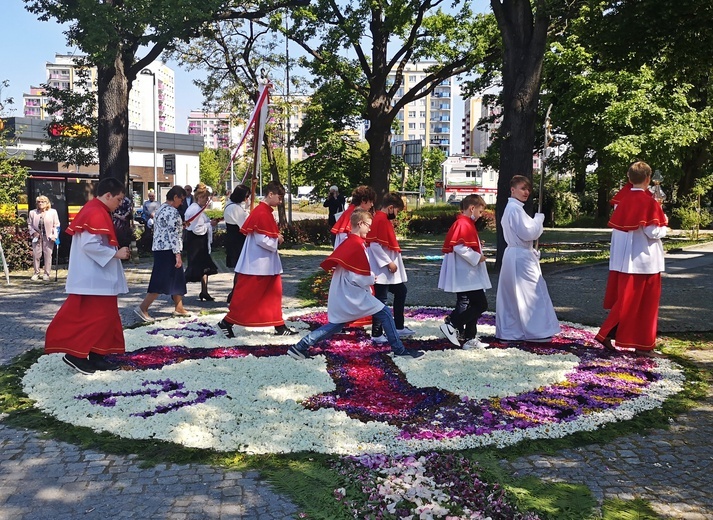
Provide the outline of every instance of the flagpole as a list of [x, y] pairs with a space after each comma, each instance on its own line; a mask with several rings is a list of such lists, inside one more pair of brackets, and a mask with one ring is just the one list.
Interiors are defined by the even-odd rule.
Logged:
[[[550, 115], [552, 107], [551, 103], [547, 110], [544, 123], [544, 142], [542, 157], [542, 164], [539, 187], [538, 206], [538, 213], [542, 212], [543, 205], [544, 185], [544, 181], [546, 173], [547, 153], [547, 149], [552, 142], [551, 125]], [[539, 237], [535, 243], [534, 248], [539, 250]]]

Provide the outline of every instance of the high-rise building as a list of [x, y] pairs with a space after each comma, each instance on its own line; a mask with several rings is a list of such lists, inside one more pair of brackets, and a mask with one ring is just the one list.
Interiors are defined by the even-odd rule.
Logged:
[[[154, 92], [153, 78], [149, 75], [139, 74], [133, 83], [129, 101], [129, 128], [141, 130], [154, 131], [153, 115], [156, 114], [157, 124], [156, 131], [175, 132], [175, 92], [174, 71], [161, 62], [156, 61], [146, 67], [156, 75], [157, 88]], [[46, 62], [45, 67], [47, 84], [57, 88], [81, 92], [88, 89], [96, 92], [96, 68], [91, 67], [86, 78], [79, 74], [80, 67], [77, 63], [78, 56], [56, 54], [54, 62]], [[52, 118], [46, 111], [47, 98], [42, 87], [30, 86], [30, 92], [23, 94], [24, 117], [44, 120]], [[153, 96], [156, 95], [156, 108], [154, 113]]]
[[188, 134], [193, 135], [199, 135], [203, 136], [205, 147], [213, 149], [228, 148], [242, 137], [238, 133], [239, 129], [231, 126], [229, 113], [223, 112], [218, 113], [195, 110], [189, 113], [188, 120]]
[[[290, 109], [289, 113], [290, 135], [290, 140], [293, 141], [297, 132], [301, 127], [306, 116], [305, 108], [309, 102], [309, 96], [301, 95], [290, 95], [289, 101], [285, 101], [284, 96], [278, 96], [276, 95], [271, 98], [272, 103], [271, 108], [273, 112], [273, 119], [276, 120], [278, 129], [276, 135], [278, 142], [276, 144], [284, 149], [287, 141], [286, 118], [283, 112], [284, 107], [289, 104]], [[292, 161], [301, 161], [307, 157], [303, 147], [292, 146], [290, 152], [290, 157]]]
[[[500, 107], [483, 102], [482, 96], [469, 98], [464, 100], [464, 116], [462, 126], [463, 149], [466, 156], [483, 156], [491, 143], [495, 132], [500, 124], [500, 120], [499, 116], [501, 112]], [[485, 124], [478, 128], [478, 122], [484, 118], [493, 118], [493, 121]]]
[[[448, 155], [453, 153], [451, 133], [452, 105], [452, 91], [453, 79], [449, 78], [442, 81], [431, 93], [424, 97], [408, 103], [397, 115], [400, 131], [392, 136], [392, 142], [401, 141], [421, 140], [425, 147], [439, 147]], [[403, 81], [394, 98], [395, 103], [428, 75], [426, 68], [433, 66], [436, 62], [421, 62], [413, 64], [408, 64], [403, 72]], [[396, 74], [390, 74], [389, 80], [392, 85]]]
[[[154, 61], [145, 68], [153, 74], [139, 73], [133, 83], [129, 99], [129, 128], [153, 131], [154, 95], [156, 104], [157, 131], [175, 133], [176, 125], [175, 75], [173, 70], [160, 61]], [[156, 82], [156, 88], [154, 91], [154, 77]]]

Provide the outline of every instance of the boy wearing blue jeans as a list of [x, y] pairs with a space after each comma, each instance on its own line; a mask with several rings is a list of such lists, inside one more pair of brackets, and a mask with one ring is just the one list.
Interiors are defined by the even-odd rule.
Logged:
[[424, 355], [422, 351], [405, 348], [400, 339], [391, 313], [387, 306], [371, 294], [371, 287], [374, 283], [375, 278], [370, 268], [365, 248], [364, 240], [371, 226], [372, 217], [366, 210], [355, 209], [351, 217], [351, 232], [348, 236], [320, 266], [326, 271], [334, 269], [328, 297], [328, 323], [305, 336], [295, 345], [288, 349], [288, 355], [297, 360], [307, 359], [311, 357], [308, 351], [309, 347], [341, 331], [346, 324], [369, 315], [381, 323], [394, 356], [417, 359]]

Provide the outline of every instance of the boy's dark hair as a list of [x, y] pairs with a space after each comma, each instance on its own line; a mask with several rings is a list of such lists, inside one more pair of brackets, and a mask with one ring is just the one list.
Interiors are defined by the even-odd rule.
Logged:
[[285, 190], [281, 183], [275, 181], [271, 181], [267, 183], [264, 189], [265, 194], [272, 193], [277, 194], [281, 197], [284, 197], [285, 193]]
[[510, 187], [513, 188], [522, 183], [526, 184], [526, 185], [531, 192], [532, 190], [532, 181], [527, 177], [520, 175], [516, 175], [511, 178], [510, 183]]
[[370, 186], [362, 185], [355, 188], [352, 192], [351, 204], [358, 206], [365, 202], [376, 202], [376, 192]]
[[173, 201], [174, 197], [178, 196], [185, 199], [187, 195], [187, 193], [183, 187], [178, 185], [174, 185], [168, 192], [166, 195], [166, 201]]
[[235, 187], [229, 198], [231, 202], [238, 204], [244, 202], [250, 192], [250, 188], [243, 184], [239, 184], [239, 185]]
[[352, 230], [355, 230], [359, 222], [368, 219], [369, 223], [373, 220], [372, 216], [370, 212], [360, 208], [356, 208], [352, 214], [350, 218], [350, 222]]
[[631, 164], [628, 170], [627, 175], [632, 184], [640, 184], [650, 177], [652, 172], [651, 168], [646, 162], [642, 161], [638, 161]]
[[475, 194], [471, 194], [463, 198], [460, 202], [460, 208], [462, 212], [471, 206], [471, 205], [475, 205], [477, 207], [481, 207], [485, 208], [487, 206], [483, 198], [479, 195]]
[[390, 192], [385, 194], [382, 200], [381, 209], [385, 208], [391, 205], [393, 205], [395, 209], [402, 210], [406, 207], [403, 200], [399, 194], [394, 192]]
[[113, 196], [126, 193], [126, 188], [124, 184], [117, 179], [112, 177], [109, 177], [104, 179], [100, 180], [96, 187], [96, 196], [99, 197], [107, 193], [109, 193]]

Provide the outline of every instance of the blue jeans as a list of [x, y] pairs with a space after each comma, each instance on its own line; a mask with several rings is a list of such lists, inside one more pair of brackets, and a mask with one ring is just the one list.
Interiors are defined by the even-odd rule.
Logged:
[[[371, 316], [375, 320], [379, 320], [382, 326], [393, 352], [401, 354], [405, 349], [396, 331], [394, 320], [388, 307], [384, 306], [381, 310]], [[295, 346], [296, 350], [305, 351], [318, 342], [329, 338], [336, 333], [340, 331], [347, 324], [343, 323], [334, 323], [328, 322], [327, 324], [311, 332], [300, 340]]]

